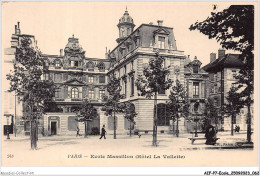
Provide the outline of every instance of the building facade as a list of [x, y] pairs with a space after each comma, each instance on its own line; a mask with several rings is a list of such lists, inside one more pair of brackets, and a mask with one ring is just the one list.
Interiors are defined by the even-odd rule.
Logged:
[[[27, 131], [30, 131], [30, 124], [23, 120], [23, 104], [19, 99], [15, 92], [9, 92], [10, 85], [8, 81], [4, 81], [2, 85], [2, 96], [3, 94], [2, 101], [2, 113], [3, 111], [2, 118], [2, 123], [4, 128], [4, 133], [6, 136], [6, 125], [9, 125], [9, 133], [14, 135], [18, 134], [28, 134]], [[14, 32], [11, 37], [11, 46], [7, 48], [5, 48], [2, 66], [2, 80], [6, 80], [6, 75], [13, 71], [14, 70], [15, 58], [15, 54], [17, 46], [19, 46], [21, 39], [24, 37], [30, 38], [31, 42], [31, 46], [37, 49], [37, 41], [36, 41], [34, 36], [32, 35], [22, 34], [21, 31], [20, 27], [20, 23], [19, 22], [15, 25], [15, 29]], [[38, 125], [42, 127], [42, 123]]]
[[[150, 60], [156, 57], [156, 53], [158, 53], [165, 58], [165, 67], [170, 66], [170, 74], [169, 78], [173, 80], [179, 79], [182, 84], [184, 84], [184, 59], [185, 59], [183, 51], [177, 50], [176, 42], [174, 37], [173, 28], [163, 26], [163, 21], [158, 20], [158, 25], [148, 24], [143, 24], [134, 30], [134, 22], [127, 10], [119, 20], [118, 29], [119, 27], [119, 38], [116, 40], [118, 44], [108, 55], [111, 65], [110, 69], [108, 71], [108, 75], [114, 74], [121, 79], [121, 85], [122, 89], [121, 92], [124, 96], [121, 102], [130, 101], [135, 105], [135, 109], [138, 115], [135, 119], [136, 124], [134, 128], [140, 131], [152, 131], [153, 127], [153, 121], [154, 103], [153, 99], [147, 99], [143, 96], [139, 96], [135, 81], [138, 75], [143, 75], [143, 70], [148, 64]], [[169, 96], [170, 90], [158, 92], [158, 131], [163, 131], [165, 132], [170, 131], [170, 119], [166, 115], [166, 102]], [[117, 133], [127, 133], [129, 128], [128, 121], [123, 116], [123, 114], [117, 114]], [[108, 133], [113, 133], [113, 117], [106, 117], [100, 121], [109, 125], [107, 129]]]
[[[202, 68], [209, 73], [209, 81], [208, 85], [209, 91], [209, 99], [213, 104], [216, 108], [218, 116], [214, 122], [218, 127], [219, 130], [230, 130], [231, 126], [231, 117], [226, 117], [223, 111], [223, 107], [227, 102], [226, 98], [230, 89], [237, 80], [236, 77], [243, 65], [242, 59], [241, 59], [239, 54], [225, 54], [225, 49], [218, 49], [218, 58], [216, 58], [216, 53], [210, 53], [210, 63]], [[241, 130], [246, 130], [246, 115], [247, 109], [242, 107], [240, 114], [235, 119], [234, 124], [240, 126]]]
[[[197, 119], [197, 128], [202, 131], [202, 126], [205, 116], [206, 100], [208, 96], [208, 91], [207, 87], [209, 75], [201, 67], [202, 63], [195, 57], [193, 61], [191, 61], [188, 57], [185, 61], [184, 71], [185, 83], [185, 88], [187, 92], [187, 101], [189, 105], [189, 116], [186, 120], [186, 127], [187, 131], [193, 131], [195, 126], [196, 126], [195, 122]], [[199, 103], [198, 110], [198, 112], [194, 111], [194, 105], [197, 101]]]
[[78, 126], [83, 133], [85, 127], [83, 123], [75, 121], [77, 118], [76, 113], [79, 109], [83, 100], [88, 99], [94, 106], [97, 109], [98, 117], [93, 118], [93, 120], [87, 123], [88, 134], [92, 134], [92, 128], [96, 128], [100, 129], [100, 121], [101, 107], [103, 104], [102, 96], [106, 94], [107, 74], [110, 64], [107, 59], [91, 58], [85, 57], [85, 52], [79, 43], [79, 39], [74, 37], [69, 38], [63, 54], [63, 49], [60, 50], [60, 55], [49, 55], [45, 54], [41, 56], [45, 58], [46, 64], [49, 68], [49, 72], [43, 75], [43, 79], [52, 79], [56, 85], [55, 97], [54, 98], [55, 106], [50, 106], [47, 112], [44, 116], [44, 134], [48, 135], [65, 134], [75, 134]]

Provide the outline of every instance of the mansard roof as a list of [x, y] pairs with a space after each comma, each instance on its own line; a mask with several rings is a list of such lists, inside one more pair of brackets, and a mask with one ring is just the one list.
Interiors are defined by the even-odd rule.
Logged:
[[203, 67], [204, 70], [208, 72], [216, 72], [220, 71], [224, 68], [242, 68], [244, 65], [241, 58], [241, 55], [237, 54], [226, 54], [225, 57], [219, 58]]

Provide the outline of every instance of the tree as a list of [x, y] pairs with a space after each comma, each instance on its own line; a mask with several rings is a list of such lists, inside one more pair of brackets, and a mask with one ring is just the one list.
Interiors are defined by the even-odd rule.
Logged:
[[226, 98], [227, 102], [228, 103], [224, 105], [224, 111], [226, 115], [230, 117], [231, 115], [231, 134], [233, 137], [233, 125], [235, 121], [236, 117], [236, 115], [240, 113], [240, 109], [243, 108], [243, 102], [239, 93], [237, 93], [237, 89], [239, 89], [235, 87], [231, 87]]
[[135, 106], [132, 102], [128, 101], [124, 103], [125, 107], [124, 116], [130, 123], [129, 122], [130, 137], [131, 135], [132, 126], [136, 123], [135, 122], [134, 118], [138, 115], [137, 114], [135, 110]]
[[171, 118], [172, 116], [174, 120], [175, 118], [177, 122], [176, 131], [176, 136], [179, 137], [178, 121], [179, 117], [178, 113], [182, 113], [184, 112], [184, 108], [185, 104], [187, 107], [187, 102], [185, 100], [186, 96], [186, 92], [183, 86], [177, 78], [176, 83], [176, 85], [172, 87], [172, 89], [169, 96], [168, 108]]
[[213, 102], [212, 99], [208, 98], [208, 99], [205, 106], [205, 116], [207, 117], [209, 125], [210, 124], [214, 124], [211, 122], [214, 122], [216, 126], [216, 129], [218, 129], [217, 124], [218, 126], [218, 115], [216, 109], [216, 107]]
[[247, 125], [248, 123], [247, 132], [247, 142], [251, 143], [251, 113], [250, 108], [253, 102], [252, 96], [254, 89], [254, 53], [253, 55], [254, 47], [254, 5], [231, 5], [230, 7], [220, 12], [215, 11], [211, 13], [211, 17], [209, 17], [205, 20], [201, 22], [197, 22], [190, 26], [190, 30], [198, 30], [205, 35], [209, 36], [209, 39], [216, 38], [224, 48], [241, 52], [241, 58], [245, 65], [240, 70], [239, 74], [237, 78], [238, 79], [237, 83], [239, 88], [239, 92], [240, 96], [244, 98], [244, 104], [248, 109], [248, 116]]
[[120, 78], [116, 78], [115, 74], [112, 74], [107, 85], [107, 90], [109, 94], [109, 96], [104, 96], [104, 99], [106, 102], [103, 107], [102, 110], [105, 111], [105, 115], [110, 116], [112, 116], [113, 114], [114, 120], [114, 139], [116, 139], [116, 118], [115, 114], [118, 113], [123, 112], [124, 110], [124, 106], [121, 102], [120, 104], [120, 98], [121, 100], [122, 96], [120, 93], [121, 89], [120, 82]]
[[135, 83], [139, 92], [141, 92], [137, 95], [146, 96], [146, 98], [150, 99], [154, 96], [154, 103], [155, 111], [153, 121], [153, 140], [152, 144], [153, 146], [157, 146], [157, 97], [158, 91], [164, 91], [168, 89], [169, 89], [172, 84], [172, 80], [168, 78], [170, 72], [169, 67], [165, 68], [163, 65], [165, 59], [157, 52], [155, 58], [151, 59], [150, 59], [148, 67], [144, 68], [143, 73], [143, 75], [139, 75]]
[[85, 126], [85, 136], [84, 134], [85, 139], [87, 136], [87, 123], [88, 121], [92, 121], [94, 117], [95, 118], [96, 118], [98, 114], [97, 115], [97, 111], [95, 107], [94, 109], [93, 103], [92, 105], [88, 100], [89, 99], [84, 99], [79, 110], [78, 117], [77, 121], [82, 122], [84, 122]]
[[7, 75], [7, 78], [10, 82], [10, 92], [15, 91], [21, 101], [23, 101], [26, 106], [27, 114], [25, 113], [24, 119], [30, 121], [31, 129], [30, 137], [31, 141], [31, 149], [37, 149], [37, 125], [38, 121], [41, 117], [44, 112], [44, 102], [52, 99], [53, 95], [54, 97], [55, 87], [53, 81], [49, 80], [42, 80], [41, 75], [47, 71], [47, 67], [45, 67], [44, 60], [40, 55], [40, 51], [35, 47], [33, 47], [31, 39], [27, 37], [22, 37], [20, 44], [16, 49], [14, 67], [13, 71]]

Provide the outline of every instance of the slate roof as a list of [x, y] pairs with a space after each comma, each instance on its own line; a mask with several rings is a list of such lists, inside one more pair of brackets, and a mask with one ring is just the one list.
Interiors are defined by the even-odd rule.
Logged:
[[239, 54], [226, 54], [225, 57], [219, 58], [217, 59], [213, 62], [208, 64], [202, 68], [204, 70], [208, 72], [217, 72], [223, 69], [224, 68], [240, 68], [244, 65], [241, 59]]

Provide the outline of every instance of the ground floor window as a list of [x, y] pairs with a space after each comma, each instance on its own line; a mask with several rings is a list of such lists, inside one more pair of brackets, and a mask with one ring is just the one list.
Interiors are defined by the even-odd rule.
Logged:
[[171, 119], [169, 115], [168, 116], [167, 108], [166, 104], [162, 103], [161, 104], [157, 104], [157, 112], [158, 126], [169, 126], [169, 122]]
[[[109, 116], [108, 119], [108, 129], [110, 130], [114, 130], [114, 117], [113, 116]], [[115, 117], [115, 126], [117, 130], [117, 117]]]
[[76, 121], [77, 117], [73, 116], [74, 117], [68, 117], [68, 130], [71, 131], [76, 131], [77, 130], [78, 122]]
[[[130, 130], [130, 121], [129, 120], [125, 118], [124, 121], [124, 129], [126, 130]], [[134, 124], [132, 121], [131, 126], [131, 130], [135, 129], [134, 128]]]

